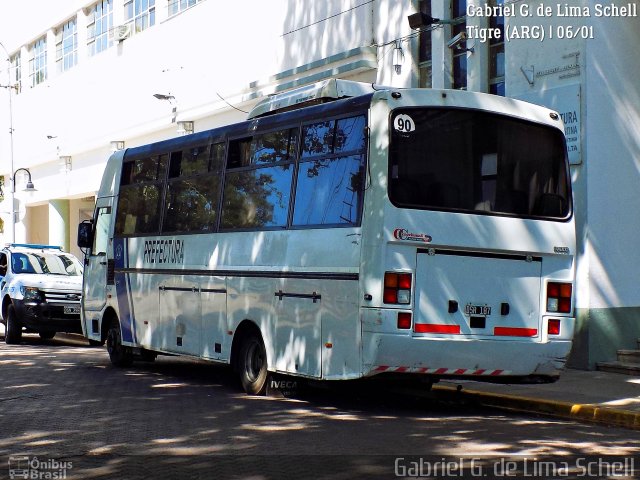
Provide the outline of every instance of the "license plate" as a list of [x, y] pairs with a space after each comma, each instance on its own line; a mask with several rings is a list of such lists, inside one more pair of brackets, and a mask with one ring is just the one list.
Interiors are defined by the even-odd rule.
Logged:
[[491, 315], [491, 307], [487, 305], [479, 305], [467, 304], [465, 307], [464, 312], [466, 315], [473, 316], [487, 316]]
[[80, 307], [78, 306], [64, 306], [64, 314], [79, 314], [80, 312]]

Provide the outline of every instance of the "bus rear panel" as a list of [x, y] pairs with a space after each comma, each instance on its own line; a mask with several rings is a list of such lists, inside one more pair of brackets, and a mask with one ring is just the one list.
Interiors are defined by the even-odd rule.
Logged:
[[390, 142], [379, 158], [371, 151], [372, 177], [385, 178], [377, 186], [382, 192], [366, 206], [366, 212], [384, 212], [382, 221], [370, 214], [371, 224], [365, 223], [364, 239], [374, 236], [365, 230], [383, 231], [383, 242], [365, 244], [363, 266], [365, 298], [371, 298], [363, 303], [363, 363], [368, 374], [389, 373], [417, 373], [440, 377], [464, 377], [485, 381], [555, 381], [569, 354], [575, 324], [573, 299], [575, 244], [570, 180], [562, 124], [557, 114], [536, 106], [464, 92], [404, 91], [396, 98], [388, 97], [389, 108], [381, 108], [374, 131], [383, 133], [371, 143]]

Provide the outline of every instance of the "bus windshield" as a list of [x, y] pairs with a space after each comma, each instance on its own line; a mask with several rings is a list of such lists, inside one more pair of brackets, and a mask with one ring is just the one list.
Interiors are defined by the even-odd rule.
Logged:
[[562, 131], [550, 127], [492, 113], [460, 108], [407, 108], [394, 111], [391, 118], [391, 139], [389, 155], [390, 174], [389, 197], [396, 206], [406, 208], [455, 211], [563, 220], [571, 215], [571, 193]]

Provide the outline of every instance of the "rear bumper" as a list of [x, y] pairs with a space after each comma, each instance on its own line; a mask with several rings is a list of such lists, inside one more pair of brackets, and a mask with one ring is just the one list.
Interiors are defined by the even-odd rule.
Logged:
[[571, 340], [559, 340], [544, 342], [516, 339], [509, 341], [500, 340], [440, 339], [392, 334], [363, 332], [363, 364], [365, 376], [387, 373], [421, 374], [441, 378], [465, 378], [473, 380], [495, 382], [518, 381], [555, 381], [564, 367], [572, 344]]
[[[20, 322], [28, 331], [41, 332], [55, 332], [78, 333], [82, 333], [80, 318], [80, 314], [64, 314], [64, 305], [41, 302], [25, 302], [21, 300], [14, 300], [13, 304]], [[72, 306], [79, 306], [79, 304], [75, 304]]]

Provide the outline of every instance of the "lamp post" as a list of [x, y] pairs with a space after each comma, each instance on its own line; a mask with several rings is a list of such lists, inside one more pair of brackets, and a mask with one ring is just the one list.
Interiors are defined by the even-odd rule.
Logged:
[[153, 94], [153, 97], [159, 100], [166, 101], [168, 101], [172, 107], [172, 116], [171, 123], [175, 123], [176, 122], [177, 114], [177, 102], [175, 96], [174, 96], [170, 94], [165, 94], [155, 93], [157, 94]]
[[[8, 89], [9, 101], [9, 121], [10, 149], [10, 172], [13, 172], [14, 166], [13, 123], [12, 100], [12, 93], [11, 89], [16, 88], [17, 90], [17, 85], [11, 85], [11, 58], [5, 46], [0, 41], [0, 46], [6, 55], [7, 63], [7, 72], [9, 81], [7, 85], [0, 85], [0, 87]], [[9, 201], [11, 216], [11, 241], [15, 243], [15, 217], [14, 213], [15, 173], [12, 178], [13, 182], [10, 190], [11, 192], [8, 199]], [[29, 179], [30, 177], [30, 171], [29, 173]]]
[[12, 183], [13, 193], [15, 193], [15, 188], [16, 176], [18, 172], [23, 171], [27, 173], [28, 177], [27, 183], [25, 189], [22, 191], [29, 192], [33, 192], [37, 191], [32, 181], [31, 172], [26, 168], [18, 168], [13, 174], [12, 180], [13, 184]]
[[[26, 172], [27, 176], [27, 182], [25, 187], [23, 191], [30, 193], [37, 191], [32, 181], [31, 172], [26, 168], [18, 168], [13, 174], [10, 179], [11, 181], [11, 187], [9, 196], [11, 199], [11, 208], [9, 213], [11, 214], [11, 240], [13, 244], [15, 241], [15, 222], [16, 224], [15, 215], [16, 214], [14, 201], [15, 193], [16, 177], [19, 172]], [[0, 195], [4, 196], [3, 188], [0, 188]]]

